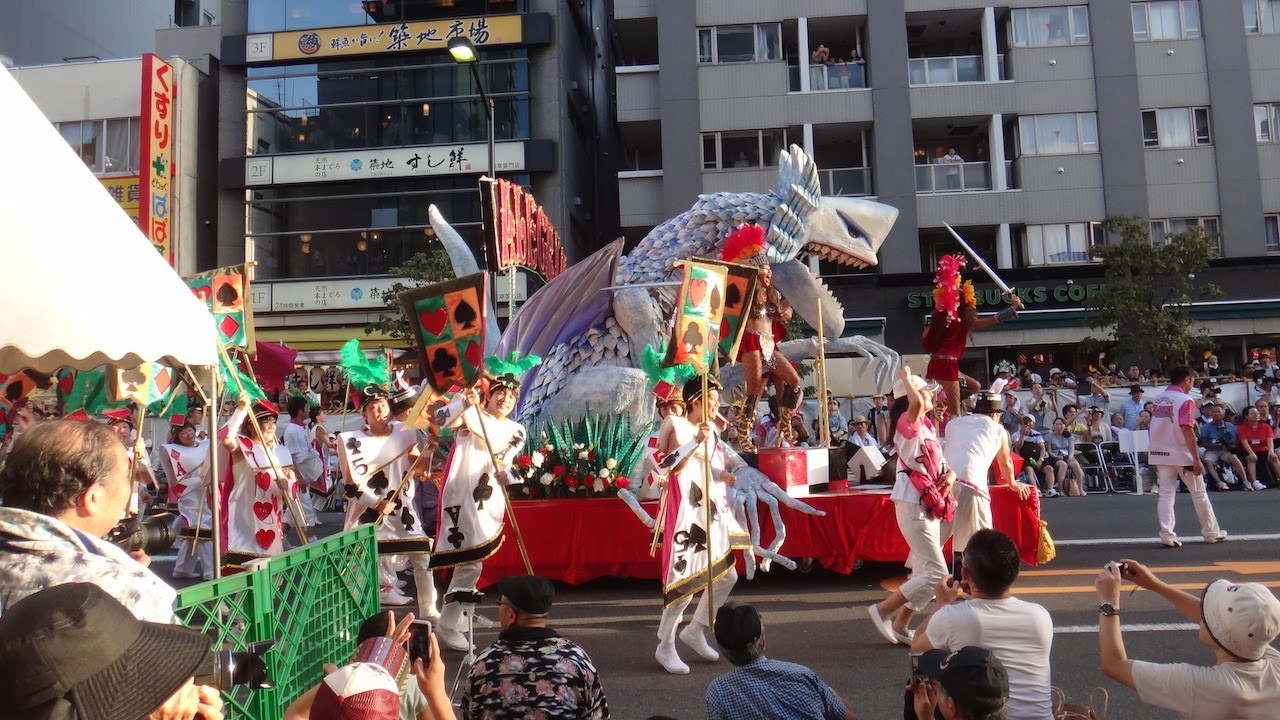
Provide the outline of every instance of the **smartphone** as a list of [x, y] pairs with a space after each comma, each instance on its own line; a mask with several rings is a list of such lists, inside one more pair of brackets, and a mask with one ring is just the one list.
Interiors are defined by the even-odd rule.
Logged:
[[927, 682], [928, 678], [919, 672], [918, 664], [920, 655], [913, 653], [910, 656], [911, 676], [910, 685], [917, 685]]
[[430, 637], [432, 630], [432, 623], [427, 620], [416, 619], [410, 623], [411, 634], [407, 648], [409, 657], [411, 662], [421, 659], [426, 666], [431, 660], [431, 650]]

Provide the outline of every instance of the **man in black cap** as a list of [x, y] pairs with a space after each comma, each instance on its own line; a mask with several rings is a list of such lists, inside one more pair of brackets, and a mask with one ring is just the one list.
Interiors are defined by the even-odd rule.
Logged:
[[974, 646], [967, 646], [956, 651], [931, 650], [919, 656], [917, 662], [917, 677], [913, 677], [911, 688], [914, 698], [914, 707], [918, 720], [933, 720], [936, 711], [947, 720], [992, 720], [1005, 717], [1002, 712], [1008, 695], [1008, 676], [1001, 662], [988, 650]]
[[497, 585], [501, 632], [497, 641], [478, 656], [463, 687], [462, 718], [521, 718], [534, 717], [608, 720], [609, 711], [596, 669], [584, 649], [546, 625], [554, 596], [554, 585], [538, 575], [506, 576]]
[[95, 584], [71, 583], [50, 588], [14, 604], [0, 619], [0, 705], [10, 720], [140, 720], [144, 718], [222, 720], [222, 701], [216, 688], [195, 685], [195, 676], [205, 664], [212, 643], [209, 637], [186, 627], [138, 621], [131, 612]]
[[759, 614], [751, 605], [730, 603], [717, 610], [715, 622], [715, 637], [726, 657], [736, 668], [711, 682], [706, 692], [707, 720], [725, 720], [750, 717], [765, 720], [803, 717], [830, 720], [852, 720], [855, 716], [836, 693], [809, 668], [794, 663], [772, 660], [764, 656], [765, 642], [762, 622]]

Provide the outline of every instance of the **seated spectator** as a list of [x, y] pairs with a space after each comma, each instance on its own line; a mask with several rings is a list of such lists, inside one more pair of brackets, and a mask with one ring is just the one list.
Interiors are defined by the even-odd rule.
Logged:
[[847, 433], [847, 429], [848, 421], [840, 410], [839, 402], [833, 398], [829, 398], [827, 402], [827, 410], [832, 444], [837, 445], [842, 441]]
[[197, 671], [205, 664], [212, 642], [209, 636], [183, 626], [142, 621], [97, 584], [68, 582], [32, 594], [12, 604], [0, 619], [0, 705], [6, 718], [22, 719], [163, 718], [170, 720], [222, 720], [222, 700], [217, 688], [194, 684]]
[[479, 655], [463, 686], [462, 715], [465, 719], [542, 717], [603, 719], [610, 717], [606, 699], [597, 671], [585, 650], [546, 625], [554, 597], [554, 586], [546, 578], [525, 575], [504, 577], [498, 584], [500, 633], [497, 641]]
[[1139, 415], [1139, 417], [1136, 429], [1140, 431], [1149, 431], [1152, 417], [1151, 412], [1144, 409]]
[[[1106, 565], [1095, 584], [1100, 605], [1099, 638], [1102, 671], [1109, 677], [1134, 690], [1145, 704], [1171, 711], [1181, 720], [1196, 718], [1236, 718], [1242, 720], [1267, 720], [1280, 717], [1280, 652], [1269, 646], [1280, 633], [1280, 603], [1264, 585], [1257, 583], [1234, 584], [1222, 578], [1209, 584], [1200, 598], [1166, 584], [1142, 564], [1128, 559]], [[1215, 666], [1206, 667], [1182, 663], [1153, 663], [1128, 659], [1120, 623], [1121, 583], [1123, 578], [1162, 597], [1183, 615], [1199, 625], [1198, 640], [1215, 654]]]
[[1046, 396], [1042, 385], [1037, 382], [1031, 385], [1031, 396], [1023, 406], [1024, 415], [1031, 415], [1035, 420], [1035, 428], [1042, 433], [1047, 432], [1058, 415], [1056, 404], [1056, 396]]
[[967, 646], [956, 651], [932, 650], [921, 655], [917, 662], [917, 672], [925, 682], [914, 682], [910, 687], [916, 720], [934, 720], [937, 716], [949, 720], [1003, 720], [1008, 716], [1003, 712], [1009, 700], [1010, 686], [1008, 673], [996, 655], [989, 650], [974, 646]]
[[175, 590], [147, 569], [150, 559], [140, 552], [131, 555], [103, 539], [125, 514], [133, 491], [126, 451], [115, 431], [91, 421], [61, 420], [37, 424], [16, 440], [0, 476], [0, 496], [5, 499], [0, 511], [0, 534], [6, 538], [0, 546], [0, 614], [16, 601], [51, 586], [63, 583], [88, 582], [98, 585], [132, 611], [141, 621], [174, 622]]
[[[1124, 426], [1124, 414], [1118, 411], [1111, 414], [1109, 427], [1113, 437], [1117, 436], [1120, 431], [1127, 430]], [[1136, 421], [1135, 423], [1135, 430], [1136, 428]]]
[[863, 447], [873, 447], [878, 446], [877, 440], [869, 431], [869, 421], [867, 417], [862, 415], [857, 415], [848, 423], [848, 431], [845, 438], [845, 442], [858, 448]]
[[1047, 452], [1044, 436], [1035, 427], [1035, 418], [1027, 414], [1022, 420], [1020, 430], [1012, 436], [1013, 451], [1024, 459], [1023, 471], [1025, 483], [1040, 488], [1039, 479], [1042, 473], [1047, 487], [1056, 487], [1054, 476], [1054, 469], [1050, 463], [1045, 463]]
[[856, 416], [850, 424], [850, 431], [844, 442], [847, 459], [847, 467], [849, 482], [853, 484], [859, 484], [879, 478], [882, 474], [887, 462], [876, 440], [868, 431], [869, 420], [864, 416]]
[[1200, 428], [1198, 445], [1205, 449], [1203, 464], [1206, 475], [1215, 482], [1218, 490], [1227, 490], [1228, 486], [1218, 468], [1217, 464], [1229, 465], [1235, 474], [1235, 478], [1242, 481], [1246, 476], [1244, 466], [1234, 452], [1238, 444], [1237, 428], [1231, 422], [1226, 422], [1224, 408], [1220, 405], [1216, 405], [1211, 408], [1211, 420]]
[[876, 395], [872, 397], [873, 406], [868, 417], [871, 432], [876, 438], [881, 447], [887, 447], [892, 445], [890, 421], [892, 398], [886, 395]]
[[1246, 466], [1245, 488], [1251, 491], [1264, 490], [1266, 486], [1259, 482], [1257, 475], [1257, 465], [1260, 457], [1270, 465], [1274, 477], [1280, 480], [1280, 460], [1274, 451], [1274, 440], [1272, 428], [1261, 421], [1260, 409], [1251, 406], [1246, 410], [1244, 423], [1237, 428], [1238, 444], [1238, 453], [1244, 455]]
[[1111, 442], [1114, 436], [1109, 425], [1104, 419], [1105, 407], [1089, 407], [1087, 423], [1086, 422], [1089, 442], [1097, 443]]
[[[1016, 546], [1008, 536], [997, 530], [985, 529], [973, 534], [963, 553], [962, 582], [957, 584], [953, 578], [943, 578], [936, 587], [937, 610], [917, 629], [912, 645], [912, 652], [921, 653], [935, 648], [952, 651], [971, 645], [988, 648], [1009, 671], [1009, 698], [1007, 710], [1009, 720], [1051, 718], [1050, 655], [1053, 638], [1053, 625], [1048, 611], [1040, 605], [1020, 600], [1010, 593], [1019, 573], [1021, 560]], [[971, 596], [967, 602], [956, 602], [962, 589]]]
[[[1054, 421], [1049, 440], [1050, 461], [1054, 463], [1054, 474], [1062, 493], [1071, 497], [1084, 495], [1083, 484], [1083, 471], [1075, 454], [1075, 438], [1067, 429], [1064, 420], [1060, 419]], [[1051, 487], [1049, 497], [1057, 497], [1058, 489]], [[1070, 469], [1070, 478], [1067, 474]]]
[[1110, 395], [1103, 386], [1096, 373], [1092, 373], [1077, 380], [1077, 405], [1083, 408], [1106, 408], [1110, 401]]
[[765, 658], [766, 641], [761, 617], [752, 606], [730, 602], [716, 612], [715, 633], [717, 643], [735, 668], [711, 682], [706, 691], [707, 720], [737, 720], [741, 718], [764, 720], [786, 720], [792, 718], [822, 718], [828, 720], [853, 720], [854, 714], [834, 691], [810, 669], [797, 664]]
[[1075, 442], [1089, 442], [1088, 430], [1086, 425], [1079, 416], [1079, 407], [1073, 404], [1069, 404], [1063, 407], [1063, 418], [1067, 431], [1072, 435]]
[[1209, 380], [1205, 380], [1200, 383], [1200, 388], [1202, 395], [1204, 401], [1211, 401], [1218, 405], [1222, 406], [1227, 414], [1234, 415], [1235, 411], [1233, 407], [1221, 398], [1221, 387]]
[[1005, 404], [1001, 414], [1000, 423], [1011, 436], [1017, 433], [1021, 426], [1022, 415], [1018, 398], [1016, 394], [1013, 390], [1004, 390], [1004, 400]]

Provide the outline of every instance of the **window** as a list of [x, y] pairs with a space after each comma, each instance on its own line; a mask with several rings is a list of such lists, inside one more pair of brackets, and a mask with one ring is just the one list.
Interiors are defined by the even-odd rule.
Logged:
[[1221, 256], [1221, 239], [1219, 233], [1219, 219], [1215, 217], [1193, 217], [1185, 218], [1156, 219], [1150, 222], [1152, 244], [1162, 246], [1168, 242], [1168, 238], [1174, 235], [1185, 232], [1194, 227], [1200, 227], [1214, 248], [1215, 256]]
[[751, 25], [729, 25], [698, 29], [698, 57], [701, 64], [760, 62], [782, 60], [781, 26], [777, 22]]
[[1247, 33], [1280, 33], [1280, 0], [1243, 0], [1245, 27]]
[[1212, 141], [1208, 108], [1163, 108], [1156, 110], [1146, 110], [1142, 112], [1143, 141], [1146, 148], [1166, 148], [1210, 145]]
[[1269, 215], [1264, 217], [1266, 251], [1270, 254], [1280, 254], [1280, 215]]
[[1019, 118], [1019, 135], [1022, 155], [1071, 154], [1086, 152], [1096, 152], [1098, 148], [1096, 117], [1096, 113], [1069, 113], [1063, 114], [1023, 116]]
[[102, 172], [109, 174], [116, 173], [136, 173], [139, 153], [138, 141], [140, 129], [138, 118], [106, 119], [104, 152]]
[[1087, 5], [1015, 9], [1011, 12], [1012, 44], [1016, 47], [1039, 47], [1075, 44], [1088, 44], [1090, 40]]
[[758, 131], [707, 133], [702, 135], [702, 154], [703, 170], [715, 170], [769, 167], [776, 165], [778, 153], [786, 144], [785, 131], [780, 129]]
[[1280, 142], [1280, 134], [1276, 130], [1276, 122], [1280, 117], [1280, 103], [1254, 104], [1254, 118], [1256, 141], [1261, 142]]
[[1090, 251], [1092, 247], [1105, 243], [1104, 234], [1100, 223], [1068, 223], [1070, 224], [1026, 225], [1024, 237], [1024, 250], [1027, 264], [1031, 266], [1062, 264], [1078, 264], [1091, 262]]
[[1198, 0], [1159, 0], [1150, 2], [1136, 2], [1131, 5], [1133, 36], [1136, 41], [1188, 39], [1201, 37], [1200, 10]]

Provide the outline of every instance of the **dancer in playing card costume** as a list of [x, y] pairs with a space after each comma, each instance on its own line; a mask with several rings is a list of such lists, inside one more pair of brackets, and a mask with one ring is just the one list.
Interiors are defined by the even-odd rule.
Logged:
[[746, 225], [728, 235], [721, 253], [721, 260], [759, 268], [757, 291], [750, 310], [749, 319], [739, 347], [739, 359], [743, 366], [746, 389], [746, 396], [738, 421], [738, 441], [741, 451], [750, 453], [756, 450], [752, 439], [758, 404], [767, 382], [773, 381], [779, 413], [779, 445], [784, 441], [793, 443], [790, 418], [802, 399], [799, 376], [795, 369], [777, 348], [778, 334], [784, 321], [790, 318], [790, 306], [771, 285], [772, 272], [765, 252], [764, 229], [756, 225]]
[[344, 530], [368, 523], [376, 523], [379, 564], [380, 598], [385, 605], [406, 605], [414, 600], [399, 591], [396, 573], [407, 563], [412, 568], [416, 587], [419, 617], [435, 620], [438, 616], [435, 585], [430, 566], [431, 539], [426, 536], [415, 499], [416, 484], [410, 475], [418, 466], [418, 432], [392, 420], [389, 398], [389, 376], [385, 358], [368, 361], [354, 338], [343, 347], [340, 368], [362, 394], [361, 414], [365, 421], [365, 428], [338, 434], [337, 450], [347, 508]]
[[1011, 306], [991, 316], [981, 318], [977, 316], [975, 291], [971, 281], [961, 282], [960, 272], [967, 263], [963, 255], [954, 254], [941, 257], [935, 275], [935, 288], [933, 292], [933, 310], [930, 321], [922, 335], [922, 345], [925, 352], [931, 354], [924, 378], [938, 383], [944, 392], [947, 411], [950, 417], [959, 417], [961, 410], [959, 360], [966, 350], [971, 332], [1015, 319], [1024, 305], [1016, 294], [1010, 297]]
[[[690, 622], [678, 637], [700, 657], [710, 662], [720, 657], [705, 638], [708, 626], [707, 567], [711, 563], [713, 611], [725, 602], [737, 579], [732, 549], [751, 546], [749, 539], [733, 518], [727, 499], [726, 487], [735, 480], [725, 469], [725, 452], [716, 411], [719, 406], [719, 382], [708, 377], [707, 407], [712, 421], [703, 420], [702, 379], [697, 376], [684, 384], [682, 394], [689, 416], [667, 415], [659, 432], [659, 449], [664, 455], [662, 465], [667, 472], [666, 499], [662, 521], [662, 562], [664, 606], [658, 630], [659, 643], [654, 656], [662, 667], [672, 674], [687, 674], [690, 668], [681, 660], [675, 646], [678, 626], [695, 593], [703, 592]], [[706, 502], [712, 503], [712, 522], [709, 528], [706, 524]], [[706, 478], [704, 459], [710, 454], [711, 479]]]
[[[682, 387], [697, 371], [686, 363], [667, 367], [661, 366], [666, 350], [655, 350], [651, 345], [647, 345], [642, 355], [641, 366], [648, 379], [648, 385], [655, 398], [660, 422], [672, 415], [685, 415]], [[618, 489], [618, 495], [648, 528], [655, 527], [655, 519], [647, 513], [640, 504], [640, 500], [652, 500], [660, 498], [663, 471], [659, 468], [663, 455], [658, 450], [659, 431], [655, 430], [646, 440], [644, 453], [641, 459], [640, 484], [634, 491], [630, 488]]]
[[[454, 569], [446, 595], [462, 590], [474, 590], [481, 575], [483, 561], [497, 551], [504, 539], [503, 530], [507, 496], [500, 484], [517, 484], [521, 480], [510, 471], [511, 464], [524, 446], [526, 435], [525, 427], [509, 417], [516, 405], [520, 389], [520, 375], [542, 361], [536, 356], [513, 353], [506, 358], [485, 357], [485, 378], [480, 384], [488, 389], [470, 388], [461, 392], [436, 414], [437, 426], [454, 428], [455, 440], [449, 459], [440, 500], [440, 513], [433, 567]], [[445, 602], [436, 634], [443, 644], [457, 650], [466, 650], [468, 646], [462, 606], [456, 602]]]
[[256, 559], [280, 555], [283, 551], [284, 519], [287, 499], [296, 491], [296, 481], [292, 468], [292, 458], [287, 448], [277, 443], [275, 430], [279, 409], [264, 399], [253, 404], [252, 413], [262, 433], [260, 437], [252, 424], [243, 427], [250, 411], [247, 399], [242, 395], [233, 413], [219, 433], [221, 475], [218, 486], [224, 527], [222, 538], [224, 566], [232, 570], [243, 569], [244, 564]]
[[198, 559], [203, 578], [207, 580], [214, 577], [214, 563], [212, 522], [213, 508], [207, 480], [209, 442], [197, 440], [197, 428], [182, 416], [173, 416], [180, 422], [173, 424], [168, 443], [161, 446], [161, 462], [169, 482], [170, 494], [175, 496], [179, 519], [179, 541], [173, 577], [181, 579], [200, 577], [194, 570]]

